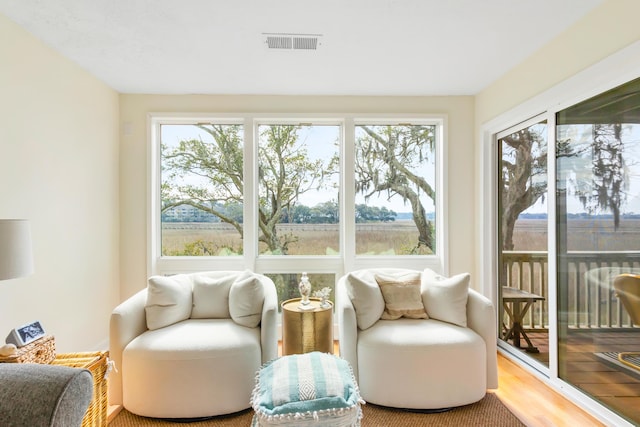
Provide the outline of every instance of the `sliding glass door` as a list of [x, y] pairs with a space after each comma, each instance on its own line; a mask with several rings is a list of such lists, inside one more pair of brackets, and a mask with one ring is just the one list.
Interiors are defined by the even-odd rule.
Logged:
[[626, 278], [624, 284], [628, 289], [615, 289], [621, 282], [620, 276], [625, 273], [640, 274], [640, 78], [557, 112], [556, 117], [556, 177], [558, 330], [558, 376], [635, 424], [640, 423], [640, 356], [640, 327], [633, 319], [634, 311], [640, 312], [640, 298], [627, 293], [640, 286], [640, 279]]
[[640, 78], [566, 107], [557, 108], [495, 134], [496, 241], [497, 263], [496, 268], [500, 347], [544, 374], [599, 411], [609, 410], [633, 425], [640, 425]]

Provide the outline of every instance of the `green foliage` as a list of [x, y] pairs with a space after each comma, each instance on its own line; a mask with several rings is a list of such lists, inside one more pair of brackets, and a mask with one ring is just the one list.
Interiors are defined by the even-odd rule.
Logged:
[[396, 216], [396, 212], [395, 212], [384, 207], [369, 206], [365, 204], [356, 204], [356, 223], [379, 222], [384, 222], [395, 221]]
[[336, 224], [339, 220], [339, 209], [337, 201], [329, 201], [310, 207], [299, 204], [294, 204], [284, 211], [282, 223], [309, 224]]

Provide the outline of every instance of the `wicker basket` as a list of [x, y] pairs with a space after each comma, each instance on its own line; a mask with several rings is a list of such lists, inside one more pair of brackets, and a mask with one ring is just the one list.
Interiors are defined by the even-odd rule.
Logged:
[[52, 362], [56, 358], [55, 349], [55, 338], [51, 335], [46, 335], [44, 337], [18, 348], [14, 354], [7, 356], [0, 356], [0, 363], [34, 363], [47, 364]]
[[108, 352], [84, 352], [82, 353], [74, 353], [58, 354], [55, 359], [51, 364], [82, 368], [86, 368], [92, 373], [94, 381], [94, 388], [92, 400], [83, 419], [82, 427], [107, 427], [107, 408], [108, 404], [107, 395], [107, 381], [106, 377], [108, 365]]

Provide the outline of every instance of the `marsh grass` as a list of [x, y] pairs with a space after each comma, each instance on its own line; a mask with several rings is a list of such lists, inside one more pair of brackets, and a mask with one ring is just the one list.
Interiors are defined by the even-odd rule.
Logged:
[[[613, 220], [605, 218], [583, 219], [569, 219], [566, 226], [567, 247], [569, 251], [640, 251], [640, 219], [622, 217], [618, 230], [614, 228]], [[514, 231], [514, 251], [546, 251], [548, 242], [547, 221], [535, 219], [517, 220]]]
[[[242, 253], [242, 242], [239, 234], [232, 226], [225, 224], [197, 223], [164, 223], [162, 233], [163, 255], [226, 255]], [[623, 218], [619, 228], [615, 230], [611, 219], [570, 219], [567, 228], [567, 244], [569, 250], [612, 251], [640, 250], [640, 219]], [[400, 221], [391, 223], [357, 224], [356, 244], [357, 254], [403, 255], [410, 254], [417, 242], [417, 231], [411, 221]], [[337, 255], [339, 250], [339, 233], [337, 224], [279, 225], [279, 234], [291, 234], [298, 239], [289, 246], [289, 255]], [[517, 221], [514, 232], [514, 245], [516, 251], [546, 251], [548, 239], [547, 220], [528, 219]], [[260, 244], [260, 253], [266, 253], [265, 244]], [[424, 255], [431, 253], [423, 249], [418, 254]]]
[[[164, 223], [162, 233], [162, 241], [163, 255], [177, 256], [186, 255], [200, 256], [223, 255], [242, 255], [242, 243], [239, 232], [227, 224], [195, 223]], [[615, 231], [612, 219], [572, 219], [568, 221], [567, 244], [569, 250], [611, 251], [640, 250], [640, 219], [623, 218], [619, 228]], [[356, 247], [358, 255], [402, 255], [411, 254], [417, 244], [417, 231], [411, 221], [399, 221], [391, 223], [357, 224]], [[279, 234], [292, 234], [297, 240], [289, 245], [289, 255], [335, 255], [339, 253], [339, 231], [337, 224], [279, 225]], [[536, 219], [518, 220], [514, 232], [514, 246], [516, 251], [546, 251], [548, 239], [547, 221]], [[261, 243], [258, 248], [261, 254], [266, 253], [266, 246]], [[423, 248], [415, 254], [424, 255], [432, 253]]]
[[[238, 255], [242, 253], [242, 243], [239, 233], [232, 227], [226, 224], [186, 223], [165, 223], [162, 230], [162, 254], [169, 256], [197, 256]], [[358, 254], [402, 255], [411, 254], [417, 244], [418, 233], [411, 221], [400, 221], [393, 223], [386, 223], [357, 225], [356, 244]], [[280, 235], [290, 234], [297, 239], [289, 245], [288, 255], [338, 255], [340, 246], [339, 241], [339, 229], [337, 224], [304, 224], [300, 225], [285, 225], [277, 227]], [[259, 243], [259, 250], [261, 254], [267, 253], [266, 245]], [[415, 253], [422, 255], [432, 253], [424, 247]]]

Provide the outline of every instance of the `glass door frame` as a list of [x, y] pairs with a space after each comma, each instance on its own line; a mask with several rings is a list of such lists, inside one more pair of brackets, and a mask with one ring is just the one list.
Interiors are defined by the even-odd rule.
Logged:
[[[498, 217], [497, 171], [499, 166], [498, 159], [497, 135], [501, 132], [519, 125], [533, 118], [546, 118], [549, 132], [548, 145], [548, 177], [548, 193], [549, 199], [548, 222], [549, 350], [549, 368], [545, 370], [531, 364], [526, 356], [519, 354], [507, 344], [498, 339], [498, 351], [506, 357], [541, 380], [547, 385], [606, 424], [622, 426], [633, 426], [628, 422], [578, 389], [558, 377], [558, 355], [557, 292], [558, 279], [556, 227], [557, 216], [555, 200], [556, 194], [556, 126], [555, 113], [634, 79], [640, 77], [640, 40], [567, 79], [479, 126], [478, 175], [478, 247], [477, 262], [481, 286], [481, 292], [492, 300], [499, 314], [498, 261], [499, 239], [497, 223]], [[496, 329], [502, 325], [500, 319], [496, 316]]]
[[[546, 194], [547, 206], [547, 287], [547, 299], [549, 331], [548, 335], [549, 355], [549, 367], [537, 361], [500, 338], [498, 340], [498, 347], [506, 353], [528, 365], [546, 377], [552, 377], [557, 376], [557, 327], [551, 327], [557, 325], [557, 282], [554, 274], [556, 265], [555, 254], [556, 233], [555, 208], [555, 192], [556, 188], [555, 173], [555, 114], [543, 112], [492, 135], [494, 148], [493, 152], [495, 181], [494, 188], [496, 193], [494, 205], [495, 249], [496, 296], [495, 303], [499, 321], [498, 331], [500, 331], [503, 315], [501, 287], [499, 282], [502, 254], [500, 239], [501, 233], [501, 203], [499, 191], [499, 176], [501, 172], [500, 157], [502, 153], [500, 146], [501, 139], [518, 131], [543, 122], [547, 124], [547, 190]], [[498, 333], [498, 338], [502, 334]]]

